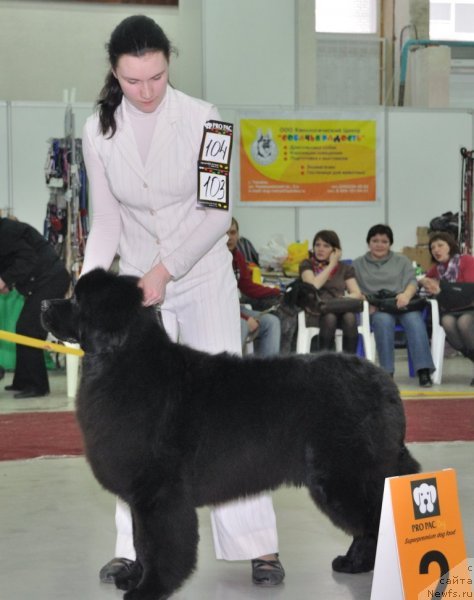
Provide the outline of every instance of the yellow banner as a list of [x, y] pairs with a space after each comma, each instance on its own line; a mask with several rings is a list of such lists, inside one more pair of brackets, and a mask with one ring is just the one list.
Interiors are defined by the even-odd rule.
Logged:
[[372, 202], [376, 200], [376, 153], [377, 129], [375, 120], [317, 120], [241, 119], [240, 124], [240, 196], [242, 202], [312, 202], [316, 201], [339, 202]]

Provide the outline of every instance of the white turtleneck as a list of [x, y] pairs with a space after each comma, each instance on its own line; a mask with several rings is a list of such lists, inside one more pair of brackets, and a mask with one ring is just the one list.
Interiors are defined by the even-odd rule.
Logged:
[[126, 110], [132, 126], [139, 153], [143, 163], [145, 166], [153, 137], [158, 115], [161, 112], [166, 101], [166, 97], [153, 112], [147, 113], [141, 111], [132, 104], [124, 97], [123, 101], [126, 105]]

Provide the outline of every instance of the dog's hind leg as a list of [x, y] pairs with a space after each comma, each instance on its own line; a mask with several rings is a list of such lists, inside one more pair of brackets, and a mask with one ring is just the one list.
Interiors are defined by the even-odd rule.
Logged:
[[336, 557], [331, 565], [335, 571], [349, 573], [360, 573], [369, 571], [373, 569], [375, 558], [379, 517], [382, 499], [383, 479], [380, 480], [381, 484], [363, 476], [359, 471], [359, 477], [345, 473], [341, 478], [339, 469], [333, 475], [327, 467], [312, 470], [311, 476], [308, 481], [308, 488], [311, 496], [315, 503], [330, 519], [335, 525], [353, 536], [353, 541], [346, 555]]
[[180, 587], [193, 571], [197, 562], [198, 524], [196, 509], [177, 494], [170, 494], [165, 498], [161, 497], [153, 504], [148, 503], [144, 506], [132, 506], [134, 530], [134, 543], [138, 562], [142, 569], [142, 577], [136, 586], [125, 593], [124, 600], [164, 600]]

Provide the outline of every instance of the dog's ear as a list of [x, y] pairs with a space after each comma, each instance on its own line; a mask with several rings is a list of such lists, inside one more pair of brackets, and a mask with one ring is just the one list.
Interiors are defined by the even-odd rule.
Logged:
[[78, 308], [79, 341], [85, 352], [103, 352], [122, 345], [132, 329], [135, 316], [144, 309], [143, 304], [143, 292], [138, 286], [138, 278], [129, 276], [119, 276], [97, 268], [79, 279], [75, 289], [75, 296]]

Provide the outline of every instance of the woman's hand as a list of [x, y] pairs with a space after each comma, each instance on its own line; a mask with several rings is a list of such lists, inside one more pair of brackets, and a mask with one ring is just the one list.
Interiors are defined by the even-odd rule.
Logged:
[[338, 248], [334, 248], [329, 257], [329, 266], [332, 268], [336, 267], [342, 256], [342, 250]]
[[143, 302], [144, 306], [149, 306], [157, 304], [162, 304], [165, 298], [166, 288], [167, 283], [171, 280], [171, 275], [163, 264], [161, 263], [154, 267], [141, 278], [138, 284], [139, 287], [142, 288], [144, 297]]
[[250, 333], [252, 333], [258, 329], [259, 325], [259, 321], [253, 317], [251, 317], [249, 316], [247, 320], [248, 329]]
[[440, 292], [440, 288], [439, 281], [435, 279], [424, 277], [419, 282], [420, 285], [425, 288], [425, 289], [429, 294], [436, 295]]
[[407, 306], [410, 301], [411, 297], [410, 293], [409, 295], [406, 291], [401, 293], [396, 296], [397, 302], [397, 308], [402, 308], [406, 306]]

